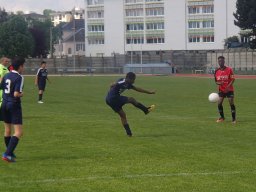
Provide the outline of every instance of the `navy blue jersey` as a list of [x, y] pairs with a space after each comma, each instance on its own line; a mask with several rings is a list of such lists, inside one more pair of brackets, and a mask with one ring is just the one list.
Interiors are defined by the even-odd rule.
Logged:
[[125, 78], [122, 78], [118, 80], [115, 85], [112, 86], [109, 91], [107, 95], [107, 98], [110, 99], [121, 95], [125, 90], [134, 88], [134, 86], [132, 84], [125, 81]]
[[38, 83], [43, 82], [41, 83], [46, 82], [47, 77], [48, 73], [47, 69], [45, 68], [46, 69], [40, 68], [39, 68], [37, 73], [38, 79]]
[[3, 100], [9, 102], [21, 102], [20, 97], [14, 97], [14, 92], [17, 92], [22, 93], [23, 89], [24, 79], [17, 71], [13, 70], [11, 72], [5, 75], [0, 85], [0, 87], [3, 91]]

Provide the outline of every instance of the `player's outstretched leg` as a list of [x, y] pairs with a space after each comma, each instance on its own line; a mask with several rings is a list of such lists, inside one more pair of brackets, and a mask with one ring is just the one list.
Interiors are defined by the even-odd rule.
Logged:
[[129, 103], [133, 104], [133, 105], [141, 110], [146, 114], [147, 114], [152, 111], [155, 107], [155, 105], [151, 105], [150, 107], [147, 107], [140, 103], [135, 100], [134, 98], [130, 97], [129, 96], [128, 101]]
[[126, 118], [126, 115], [124, 111], [122, 110], [121, 109], [118, 113], [121, 119], [122, 124], [126, 132], [127, 136], [132, 137], [132, 133]]

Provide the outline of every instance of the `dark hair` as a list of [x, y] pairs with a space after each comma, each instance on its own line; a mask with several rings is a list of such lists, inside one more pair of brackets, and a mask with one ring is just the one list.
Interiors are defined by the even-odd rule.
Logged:
[[44, 62], [43, 60], [41, 63], [42, 66], [42, 64], [46, 64], [45, 60]]
[[132, 72], [128, 72], [126, 75], [126, 78], [129, 79], [135, 79], [136, 78], [136, 74]]
[[221, 59], [225, 59], [225, 57], [224, 56], [220, 56], [219, 55], [218, 60]]
[[25, 61], [26, 60], [22, 57], [14, 57], [16, 58], [12, 59], [12, 65], [14, 70], [18, 70], [20, 66], [24, 65]]

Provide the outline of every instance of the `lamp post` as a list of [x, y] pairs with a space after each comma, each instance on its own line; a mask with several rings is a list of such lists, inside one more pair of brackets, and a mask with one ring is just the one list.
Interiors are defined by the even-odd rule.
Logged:
[[75, 35], [76, 31], [75, 20], [75, 12], [74, 11], [76, 10], [72, 11], [73, 26], [72, 30], [73, 28], [73, 51], [74, 49], [73, 54], [73, 68], [75, 74], [76, 62], [76, 57], [75, 59], [76, 51], [76, 42]]

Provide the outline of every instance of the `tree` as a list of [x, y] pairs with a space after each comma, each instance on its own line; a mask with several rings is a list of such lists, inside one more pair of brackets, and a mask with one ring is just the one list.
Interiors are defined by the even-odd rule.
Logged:
[[51, 12], [52, 13], [55, 13], [56, 11], [50, 9], [46, 9], [43, 11], [43, 15], [48, 16], [46, 17], [50, 17]]
[[0, 29], [0, 55], [4, 55], [10, 57], [19, 56], [23, 57], [27, 57], [31, 55], [33, 50], [34, 42], [31, 34], [28, 29], [27, 24], [22, 16], [12, 16], [9, 20], [1, 24]]
[[7, 21], [8, 17], [8, 15], [4, 8], [2, 9], [0, 6], [0, 23], [2, 23], [6, 21]]
[[251, 31], [247, 34], [250, 36], [249, 44], [251, 49], [256, 49], [256, 1], [254, 0], [237, 0], [236, 6], [237, 8], [237, 10], [234, 14], [235, 19], [236, 19], [234, 23], [243, 30], [247, 30]]
[[32, 57], [43, 57], [43, 58], [47, 57], [48, 54], [50, 49], [50, 31], [51, 25], [52, 25], [50, 20], [46, 20], [45, 22], [42, 22], [34, 20], [32, 23], [30, 28], [29, 29], [29, 30], [33, 37], [35, 45], [34, 48], [32, 55]]

